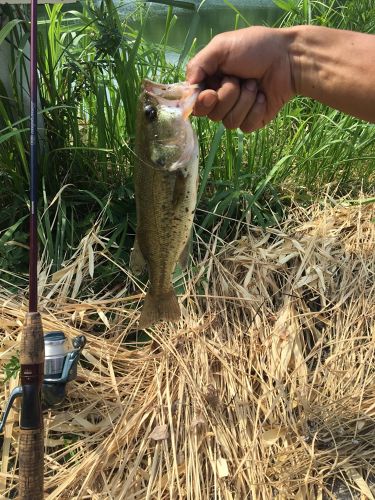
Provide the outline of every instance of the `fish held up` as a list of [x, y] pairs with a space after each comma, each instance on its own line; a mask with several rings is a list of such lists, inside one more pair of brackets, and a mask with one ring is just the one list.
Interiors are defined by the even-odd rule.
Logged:
[[198, 170], [198, 144], [196, 135], [188, 118], [192, 111], [199, 92], [199, 86], [182, 83], [164, 85], [145, 80], [138, 101], [136, 131], [136, 165], [134, 177], [137, 218], [136, 238], [130, 261], [130, 268], [134, 274], [141, 274], [147, 268], [150, 283], [141, 312], [138, 328], [144, 329], [159, 321], [177, 321], [181, 317], [180, 308], [171, 279], [177, 263], [186, 268], [189, 251], [189, 244], [197, 198]]

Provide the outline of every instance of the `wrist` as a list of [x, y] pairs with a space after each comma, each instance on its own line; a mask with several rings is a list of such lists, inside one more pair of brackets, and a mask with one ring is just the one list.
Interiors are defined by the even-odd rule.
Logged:
[[294, 27], [274, 29], [278, 39], [277, 45], [279, 46], [282, 56], [284, 68], [288, 65], [289, 71], [288, 79], [289, 81], [290, 93], [289, 98], [303, 94], [304, 90], [304, 85], [303, 78], [305, 78], [305, 74], [303, 70], [303, 65], [307, 58], [307, 54], [305, 38], [305, 30], [308, 26], [296, 26]]
[[287, 43], [287, 47], [290, 69], [290, 76], [294, 95], [306, 95], [305, 89], [306, 83], [308, 60], [307, 62], [306, 31], [310, 28], [307, 26], [297, 26], [283, 29]]

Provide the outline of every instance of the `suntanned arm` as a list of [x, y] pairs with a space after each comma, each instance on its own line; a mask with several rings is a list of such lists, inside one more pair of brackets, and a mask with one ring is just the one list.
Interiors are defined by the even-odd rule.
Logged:
[[291, 41], [289, 48], [293, 78], [296, 93], [305, 96], [313, 98], [325, 104], [349, 114], [375, 123], [375, 35], [311, 26], [299, 26], [290, 29]]
[[217, 121], [221, 120], [229, 128], [239, 127], [246, 132], [260, 128], [273, 119], [285, 102], [297, 94], [313, 98], [323, 103], [352, 115], [375, 123], [375, 36], [353, 32], [313, 26], [297, 26], [297, 27], [277, 29], [273, 28], [255, 27], [219, 34], [188, 63], [187, 78], [191, 83], [205, 82], [207, 88], [200, 94], [195, 110], [196, 115], [206, 115]]

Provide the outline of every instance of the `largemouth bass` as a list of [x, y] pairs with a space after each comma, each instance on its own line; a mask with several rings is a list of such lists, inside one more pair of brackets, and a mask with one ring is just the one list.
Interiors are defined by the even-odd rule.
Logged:
[[188, 119], [199, 92], [199, 87], [185, 83], [179, 84], [163, 85], [144, 80], [138, 104], [136, 131], [136, 152], [137, 162], [134, 175], [137, 219], [136, 237], [130, 261], [130, 268], [136, 274], [141, 274], [146, 266], [150, 282], [141, 313], [138, 328], [144, 329], [161, 320], [174, 321], [180, 319], [180, 309], [172, 281], [172, 276], [178, 260], [183, 268], [187, 264], [189, 244], [196, 204], [198, 176], [198, 145], [196, 135]]

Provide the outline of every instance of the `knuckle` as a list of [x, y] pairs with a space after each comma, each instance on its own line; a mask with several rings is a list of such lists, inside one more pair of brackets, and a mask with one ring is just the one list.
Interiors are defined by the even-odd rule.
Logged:
[[206, 111], [200, 108], [196, 107], [193, 110], [193, 116], [200, 117], [202, 117], [206, 115], [208, 113], [204, 112]]
[[226, 128], [229, 129], [236, 129], [239, 125], [239, 123], [237, 123], [231, 113], [223, 119], [223, 123]]
[[217, 44], [221, 44], [222, 43], [225, 36], [225, 34], [223, 33], [219, 33], [212, 38], [211, 43]]
[[212, 121], [218, 122], [221, 121], [222, 118], [218, 113], [212, 112], [207, 115]]
[[248, 81], [241, 85], [241, 93], [242, 93], [246, 94], [247, 98], [252, 95], [255, 100], [257, 94], [256, 89], [256, 85], [255, 81]]
[[251, 131], [253, 127], [251, 122], [247, 120], [246, 120], [239, 127], [241, 131], [246, 133]]
[[240, 129], [244, 132], [249, 132], [253, 130], [254, 128], [255, 120], [253, 120], [253, 117], [251, 117], [248, 115], [243, 121], [240, 126]]

